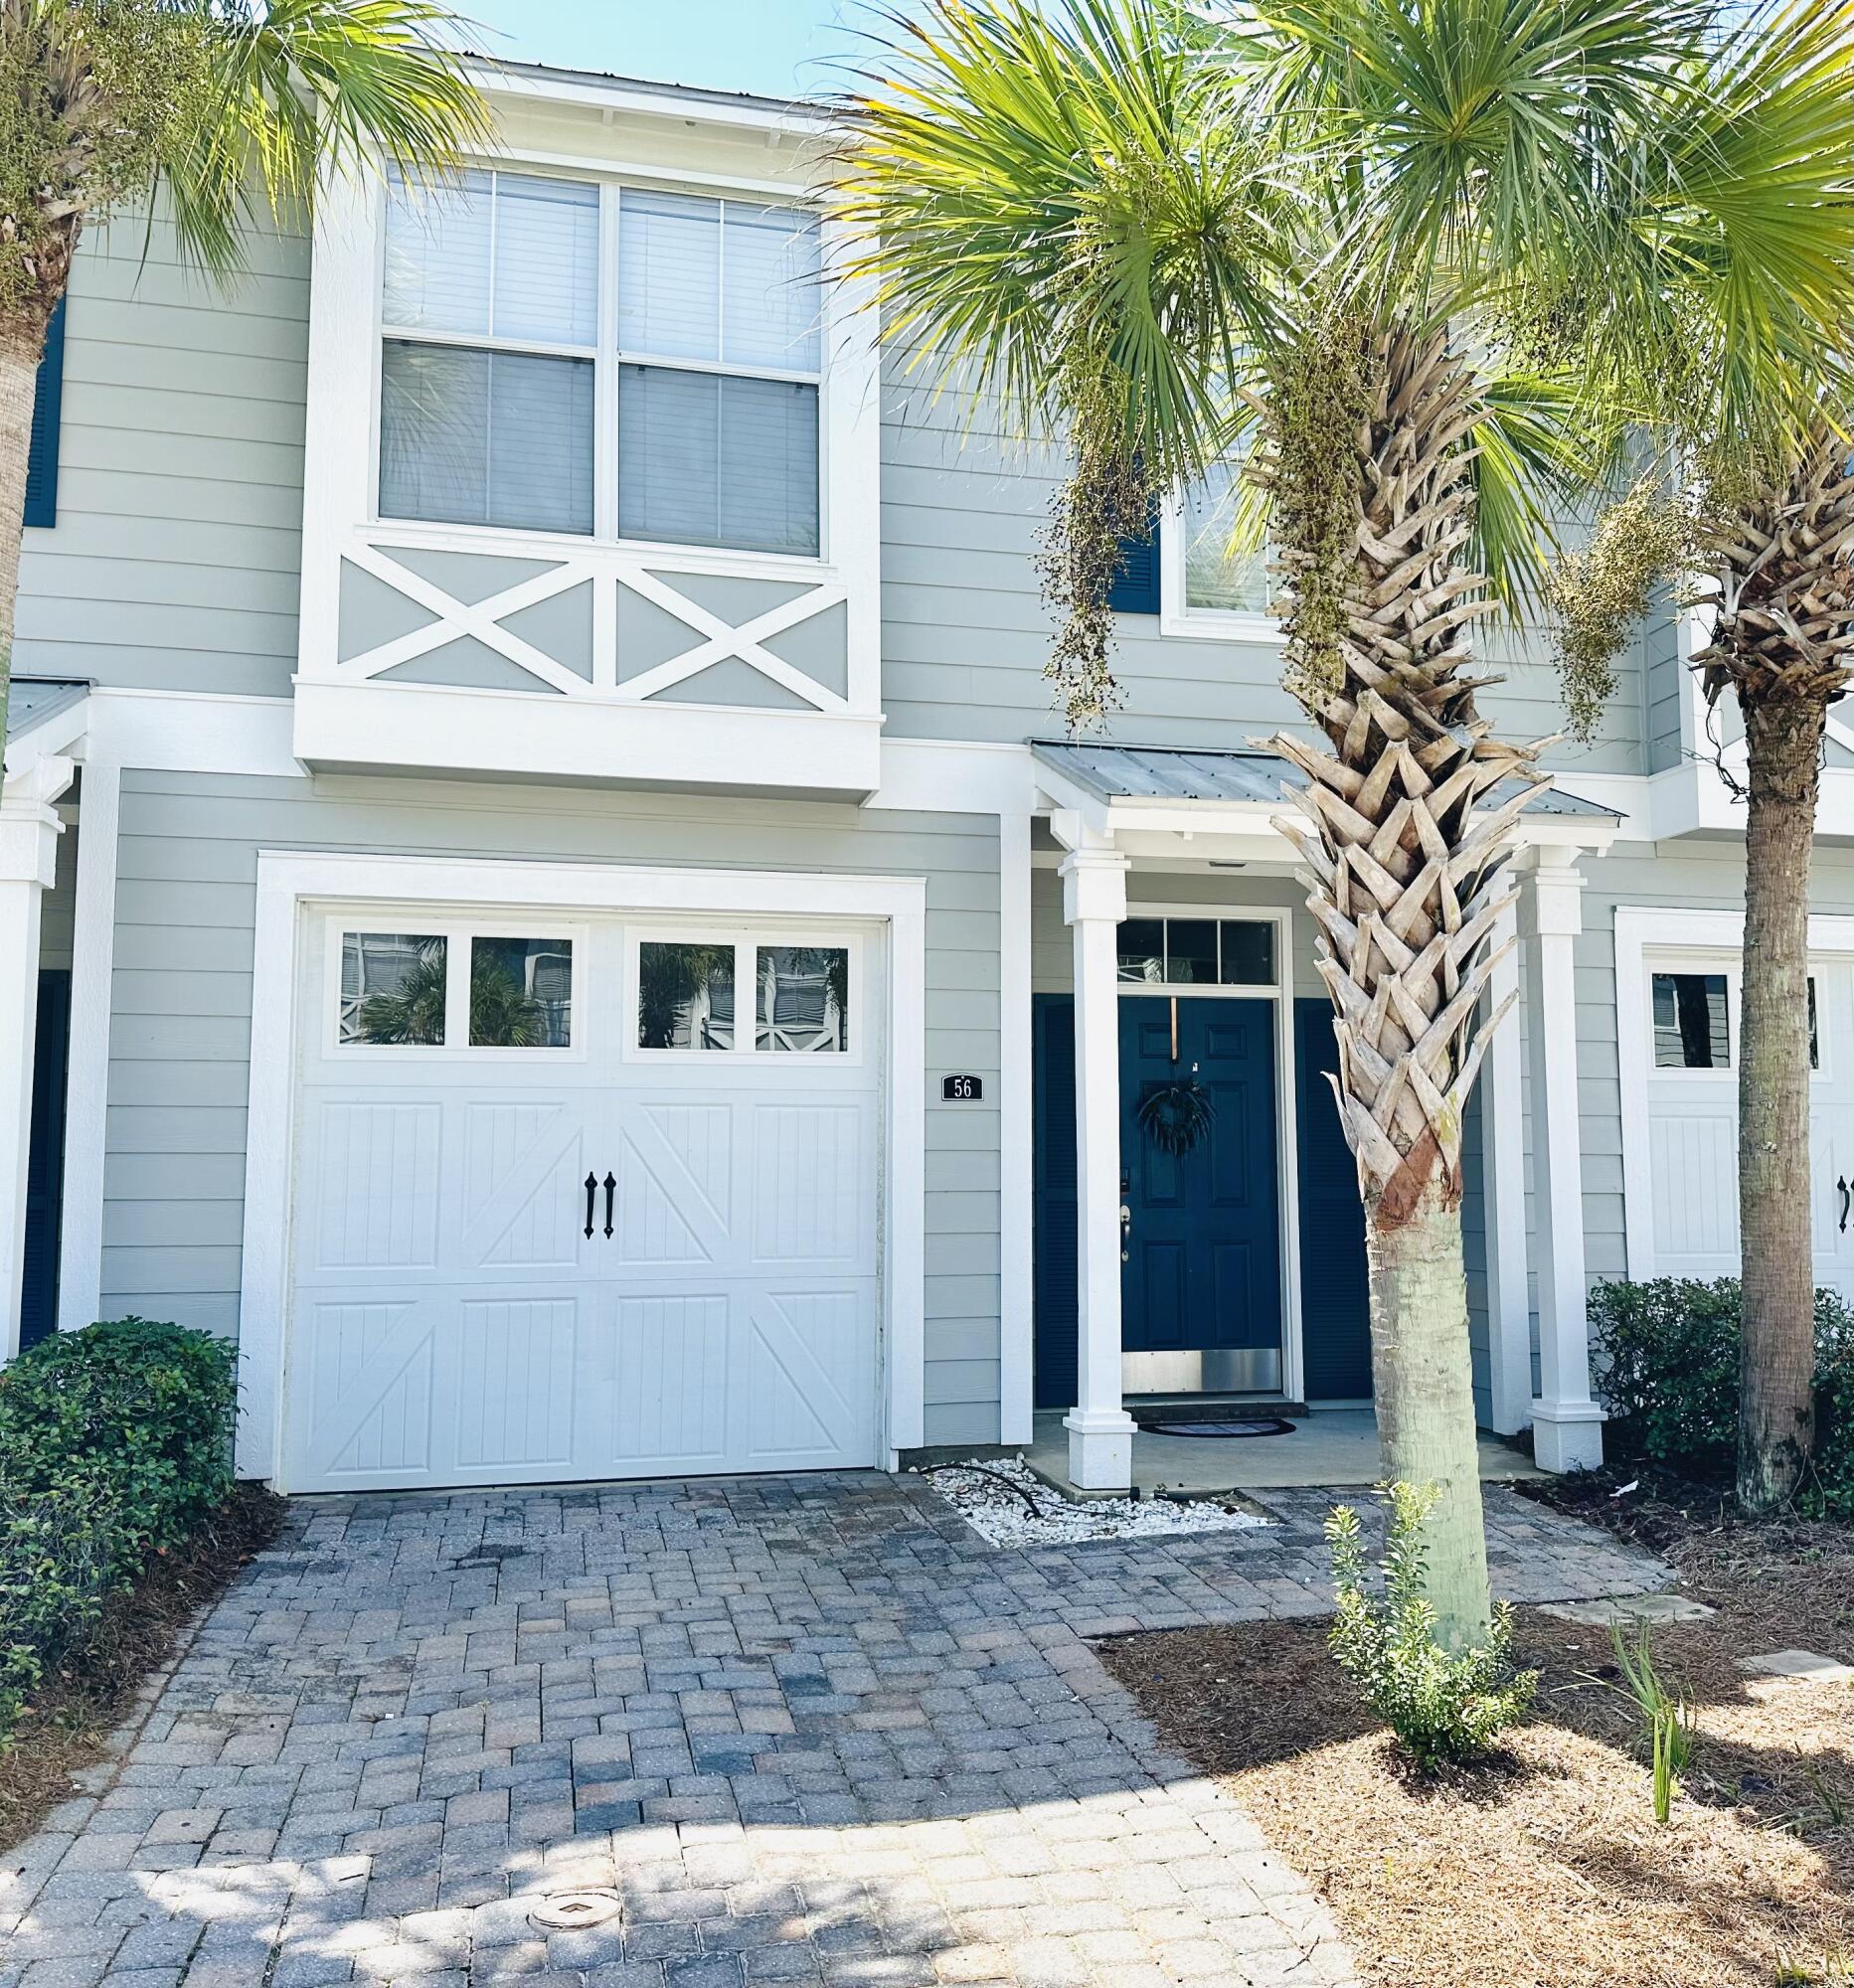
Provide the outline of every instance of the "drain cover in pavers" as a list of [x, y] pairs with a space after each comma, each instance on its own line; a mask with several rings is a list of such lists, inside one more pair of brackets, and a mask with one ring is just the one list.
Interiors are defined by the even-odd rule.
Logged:
[[1717, 1614], [1714, 1608], [1683, 1596], [1667, 1593], [1649, 1593], [1637, 1595], [1611, 1596], [1582, 1601], [1541, 1604], [1541, 1612], [1577, 1624], [1602, 1627], [1640, 1622], [1657, 1623], [1707, 1619]]
[[1805, 1680], [1822, 1683], [1846, 1683], [1854, 1680], [1854, 1667], [1825, 1656], [1801, 1650], [1791, 1649], [1739, 1659], [1741, 1669], [1773, 1678]]
[[597, 1889], [583, 1889], [552, 1895], [538, 1903], [528, 1915], [531, 1924], [543, 1930], [581, 1930], [607, 1923], [622, 1911], [622, 1901], [616, 1893]]

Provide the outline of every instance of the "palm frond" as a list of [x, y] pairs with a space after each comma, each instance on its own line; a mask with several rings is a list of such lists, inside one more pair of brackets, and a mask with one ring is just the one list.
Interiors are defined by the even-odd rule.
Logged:
[[1481, 412], [1469, 434], [1475, 495], [1475, 556], [1492, 588], [1515, 617], [1542, 598], [1564, 520], [1588, 502], [1590, 492], [1602, 482], [1608, 469], [1602, 439], [1584, 418], [1584, 400], [1574, 383], [1562, 377], [1506, 370], [1484, 382]]
[[1026, 0], [929, 0], [921, 19], [892, 15], [844, 107], [839, 217], [854, 244], [848, 265], [873, 283], [890, 342], [946, 376], [978, 378], [1016, 425], [1032, 430], [1057, 415], [1084, 354], [1095, 383], [1111, 384], [1124, 450], [1162, 481], [1203, 466], [1221, 453], [1231, 413], [1230, 391], [1276, 306], [1268, 278], [1269, 237], [1289, 199], [1288, 177], [1241, 123], [1211, 114], [1218, 80], [1190, 43], [1155, 31], [1160, 14], [1108, 0], [1082, 0], [1046, 14]]
[[1849, 385], [1846, 331], [1854, 312], [1854, 7], [1845, 0], [1779, 0], [1753, 9], [1729, 31], [1651, 138], [1615, 166], [1623, 221], [1583, 280], [1595, 300], [1596, 361], [1633, 393], [1647, 414], [1704, 446], [1725, 437], [1754, 447], [1806, 433], [1824, 401], [1846, 406]]
[[321, 175], [353, 173], [382, 158], [421, 183], [454, 171], [465, 148], [490, 142], [491, 121], [457, 49], [459, 22], [432, 0], [211, 0], [210, 15], [217, 88], [205, 114], [177, 135], [160, 167], [181, 244], [208, 271], [224, 277], [241, 265], [246, 231], [260, 203], [277, 219], [299, 219], [309, 211]]

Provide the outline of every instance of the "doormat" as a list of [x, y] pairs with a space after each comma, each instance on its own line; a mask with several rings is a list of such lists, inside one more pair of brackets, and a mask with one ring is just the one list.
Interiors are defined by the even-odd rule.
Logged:
[[1235, 1438], [1281, 1435], [1294, 1433], [1294, 1424], [1288, 1419], [1276, 1416], [1259, 1419], [1185, 1420], [1159, 1420], [1141, 1423], [1142, 1432], [1166, 1435], [1212, 1438]]

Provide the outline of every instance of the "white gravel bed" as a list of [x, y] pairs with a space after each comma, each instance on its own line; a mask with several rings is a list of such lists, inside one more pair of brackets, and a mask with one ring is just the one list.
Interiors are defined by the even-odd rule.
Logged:
[[[1189, 1500], [1114, 1498], [1077, 1502], [1069, 1500], [1034, 1475], [1020, 1459], [972, 1459], [920, 1473], [978, 1533], [994, 1546], [1015, 1548], [1094, 1541], [1246, 1530], [1268, 1526], [1269, 1521], [1219, 1499]], [[1039, 1509], [1035, 1517], [1026, 1502], [996, 1479], [1002, 1478], [1028, 1492]]]

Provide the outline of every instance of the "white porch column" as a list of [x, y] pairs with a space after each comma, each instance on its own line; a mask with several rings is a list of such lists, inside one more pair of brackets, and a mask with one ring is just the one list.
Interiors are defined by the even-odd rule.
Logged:
[[42, 899], [55, 880], [57, 841], [63, 827], [52, 805], [74, 776], [69, 758], [49, 755], [32, 761], [0, 788], [0, 1360], [10, 1360], [19, 1348], [39, 965]]
[[1121, 1264], [1117, 956], [1117, 925], [1125, 917], [1127, 858], [1107, 851], [1079, 848], [1062, 861], [1065, 916], [1074, 931], [1075, 1047], [1079, 1232], [1078, 1270], [1078, 1401], [1064, 1421], [1069, 1433], [1069, 1478], [1080, 1489], [1110, 1491], [1130, 1487], [1133, 1422], [1122, 1407]]
[[1575, 850], [1547, 846], [1535, 851], [1535, 868], [1522, 887], [1521, 930], [1525, 940], [1524, 988], [1531, 1082], [1531, 1119], [1540, 1346], [1541, 1393], [1532, 1405], [1536, 1460], [1553, 1472], [1594, 1466], [1601, 1462], [1602, 1412], [1591, 1399], [1583, 1217], [1574, 948], [1581, 925], [1582, 876], [1575, 870]]
[[[1479, 1077], [1483, 1232], [1485, 1243], [1490, 1424], [1508, 1435], [1524, 1427], [1532, 1415], [1532, 1344], [1527, 1259], [1524, 1148], [1522, 1017], [1517, 1008], [1497, 1030]], [[1487, 996], [1495, 1009], [1520, 987], [1520, 966], [1516, 948], [1495, 965]], [[1496, 947], [1515, 935], [1515, 912], [1510, 909], [1501, 914], [1492, 934]]]

